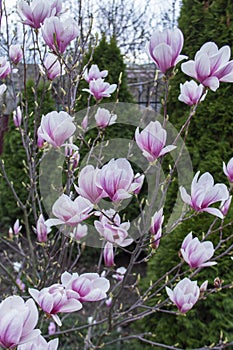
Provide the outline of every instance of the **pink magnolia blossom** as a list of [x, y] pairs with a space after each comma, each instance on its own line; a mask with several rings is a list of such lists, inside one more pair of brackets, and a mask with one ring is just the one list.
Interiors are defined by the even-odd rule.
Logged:
[[14, 64], [18, 64], [21, 61], [23, 57], [23, 52], [21, 46], [18, 44], [14, 45], [11, 45], [9, 49], [9, 56], [11, 60]]
[[87, 302], [98, 301], [106, 298], [108, 294], [106, 294], [110, 287], [109, 281], [105, 277], [101, 277], [96, 273], [86, 273], [79, 275], [76, 273], [72, 273], [64, 272], [61, 277], [61, 281], [63, 285], [67, 289], [74, 291], [77, 295], [78, 300], [82, 302]]
[[116, 274], [113, 274], [112, 277], [118, 281], [122, 281], [124, 279], [124, 275], [125, 275], [127, 270], [126, 268], [122, 266], [122, 267], [117, 268], [116, 270]]
[[178, 308], [180, 312], [185, 313], [191, 309], [198, 300], [200, 294], [200, 290], [197, 284], [197, 281], [192, 281], [188, 278], [184, 278], [175, 286], [174, 290], [169, 289], [171, 288], [166, 287], [166, 291], [170, 299]]
[[195, 81], [191, 80], [192, 81], [187, 81], [183, 84], [180, 84], [180, 90], [181, 92], [179, 96], [178, 97], [179, 100], [190, 106], [195, 105], [201, 101], [203, 101], [206, 95], [205, 93], [203, 96], [203, 92], [204, 88], [202, 84], [198, 85]]
[[66, 289], [63, 285], [59, 284], [55, 284], [43, 289], [39, 291], [39, 290], [33, 288], [29, 288], [29, 293], [41, 308], [44, 312], [51, 316], [58, 326], [62, 325], [60, 318], [57, 314], [61, 312], [62, 313], [69, 313], [73, 312], [78, 311], [82, 308], [82, 305], [78, 299], [78, 295], [74, 291]]
[[17, 219], [14, 224], [13, 229], [14, 234], [17, 235], [20, 233], [22, 227], [19, 222], [19, 219]]
[[114, 260], [114, 253], [113, 244], [109, 242], [107, 242], [104, 247], [104, 251], [103, 254], [105, 266], [110, 267], [114, 266], [115, 265]]
[[53, 205], [52, 211], [56, 219], [48, 219], [45, 223], [48, 227], [52, 227], [50, 226], [65, 224], [69, 226], [75, 226], [79, 223], [86, 219], [91, 215], [90, 213], [93, 208], [93, 204], [85, 198], [79, 196], [73, 201], [70, 197], [63, 193], [56, 201]]
[[17, 6], [19, 14], [21, 17], [23, 21], [23, 23], [37, 29], [40, 28], [45, 19], [51, 15], [51, 5], [48, 0], [33, 0], [29, 6], [26, 1], [22, 0], [18, 2]]
[[16, 110], [17, 111], [13, 111], [13, 120], [14, 124], [18, 129], [21, 125], [22, 121], [22, 112], [20, 106], [18, 106]]
[[10, 296], [2, 301], [0, 304], [0, 346], [6, 349], [14, 349], [18, 345], [25, 343], [37, 337], [40, 333], [40, 329], [34, 329], [38, 321], [38, 312], [35, 304], [33, 300], [29, 299], [25, 302], [21, 297], [17, 296]]
[[62, 146], [67, 139], [72, 136], [76, 128], [73, 122], [74, 118], [73, 118], [67, 113], [63, 111], [59, 112], [54, 111], [42, 116], [41, 124], [38, 130], [38, 137], [41, 141], [43, 139], [54, 147], [58, 147]]
[[99, 78], [95, 80], [91, 80], [89, 84], [89, 89], [83, 89], [83, 91], [85, 91], [93, 95], [96, 100], [100, 100], [105, 97], [110, 97], [112, 93], [116, 90], [117, 86], [116, 84], [111, 84], [111, 85], [103, 80], [102, 78]]
[[104, 108], [98, 108], [98, 109], [95, 115], [96, 124], [99, 128], [103, 129], [115, 123], [117, 118], [117, 115], [114, 115], [109, 112], [110, 111]]
[[130, 227], [130, 223], [129, 222], [125, 222], [121, 223], [121, 219], [119, 215], [114, 210], [110, 209], [111, 210], [104, 211], [104, 215], [102, 214], [100, 215], [100, 219], [99, 221], [95, 220], [94, 225], [99, 234], [105, 238], [108, 242], [117, 244], [118, 245], [122, 247], [126, 247], [127, 246], [133, 242], [133, 239], [129, 238], [128, 237], [128, 231]]
[[133, 193], [139, 189], [142, 185], [141, 181], [139, 182], [135, 181], [134, 173], [129, 161], [125, 158], [121, 158], [117, 159], [112, 159], [105, 165], [100, 170], [97, 177], [97, 186], [102, 189], [113, 202], [118, 202], [124, 199], [131, 197]]
[[86, 236], [88, 232], [88, 228], [87, 225], [78, 224], [74, 229], [72, 233], [70, 235], [71, 237], [79, 242], [82, 238]]
[[232, 197], [233, 196], [229, 196], [229, 198], [225, 201], [226, 200], [222, 201], [222, 202], [220, 206], [220, 209], [223, 215], [226, 216], [228, 212], [231, 205]]
[[164, 220], [163, 209], [162, 207], [159, 211], [154, 214], [151, 220], [150, 233], [152, 234], [151, 245], [155, 249], [159, 247], [161, 235], [162, 235], [162, 225]]
[[189, 76], [199, 81], [203, 85], [210, 88], [211, 90], [216, 91], [219, 86], [220, 82], [233, 82], [233, 60], [229, 61], [231, 53], [229, 45], [223, 46], [220, 50], [214, 42], [206, 42], [200, 49], [196, 54], [194, 59], [184, 63], [181, 66], [182, 71]]
[[111, 307], [112, 303], [112, 297], [108, 297], [110, 298], [106, 299], [105, 303], [107, 307]]
[[223, 163], [223, 169], [224, 173], [227, 177], [230, 182], [233, 183], [233, 157], [232, 157], [227, 164], [227, 166], [224, 161]]
[[11, 69], [10, 64], [6, 59], [5, 57], [0, 57], [0, 79], [4, 79], [11, 73]]
[[43, 336], [39, 335], [38, 337], [29, 342], [25, 344], [21, 345], [18, 346], [17, 350], [57, 350], [58, 348], [59, 339], [58, 338], [50, 340], [48, 343]]
[[60, 15], [62, 8], [62, 0], [54, 0], [51, 5], [51, 16], [56, 16]]
[[100, 71], [98, 66], [96, 64], [92, 64], [94, 65], [91, 65], [90, 69], [85, 71], [84, 75], [84, 79], [89, 83], [90, 83], [90, 81], [99, 79], [100, 78], [104, 78], [108, 75], [108, 71], [106, 70]]
[[136, 188], [131, 192], [136, 195], [140, 193], [142, 187], [144, 182], [145, 176], [144, 174], [137, 173], [134, 177], [134, 179], [132, 183], [132, 186], [135, 186], [136, 184]]
[[212, 262], [208, 261], [213, 256], [215, 251], [213, 245], [211, 241], [208, 241], [200, 242], [198, 238], [197, 237], [193, 238], [192, 236], [192, 232], [190, 232], [185, 238], [182, 243], [181, 249], [181, 253], [183, 258], [185, 262], [189, 264], [190, 268], [204, 267], [211, 266], [216, 264], [216, 262]]
[[77, 193], [83, 197], [88, 199], [91, 203], [96, 204], [104, 197], [106, 197], [106, 193], [103, 190], [103, 189], [97, 186], [97, 177], [100, 171], [100, 170], [95, 168], [91, 165], [86, 165], [81, 171], [78, 178], [78, 186], [75, 186], [75, 191], [76, 189]]
[[44, 218], [42, 214], [41, 213], [37, 221], [36, 226], [36, 230], [37, 238], [39, 242], [45, 242], [47, 241], [47, 237], [48, 233], [52, 230], [47, 226], [46, 226]]
[[151, 38], [147, 46], [147, 50], [149, 55], [157, 66], [160, 71], [165, 74], [168, 70], [174, 67], [178, 63], [182, 60], [187, 58], [188, 56], [180, 55], [183, 45], [184, 40], [183, 35], [180, 29], [175, 28], [173, 29], [167, 29], [162, 32], [157, 30], [153, 33]]
[[229, 193], [225, 184], [214, 184], [214, 180], [211, 174], [207, 172], [200, 176], [199, 180], [198, 178], [201, 171], [198, 171], [195, 176], [192, 182], [191, 187], [191, 196], [188, 194], [183, 186], [180, 187], [180, 191], [182, 200], [193, 208], [196, 212], [207, 212], [218, 217], [222, 219], [223, 215], [220, 209], [210, 207], [210, 205], [219, 201], [223, 201], [229, 199]]
[[59, 62], [59, 60], [57, 56], [51, 53], [48, 53], [43, 63], [46, 70], [45, 72], [44, 69], [40, 64], [40, 69], [42, 73], [42, 74], [46, 75], [48, 79], [52, 81], [57, 77], [65, 74], [65, 70], [63, 65]]
[[67, 47], [71, 42], [73, 40], [77, 37], [79, 32], [78, 25], [73, 19], [69, 18], [62, 22], [59, 17], [50, 17], [46, 18], [42, 27], [42, 35], [45, 42], [53, 52], [57, 54], [63, 54]]
[[138, 146], [143, 152], [143, 154], [149, 162], [153, 162], [158, 158], [175, 149], [177, 146], [170, 145], [165, 147], [167, 137], [167, 133], [165, 129], [161, 125], [159, 121], [154, 121], [156, 122], [151, 121], [140, 133], [139, 130], [139, 126], [136, 130], [135, 135], [135, 139]]

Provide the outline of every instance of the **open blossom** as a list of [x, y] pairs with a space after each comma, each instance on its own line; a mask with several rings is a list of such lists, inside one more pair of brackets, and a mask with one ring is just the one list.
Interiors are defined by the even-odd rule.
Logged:
[[124, 199], [131, 197], [134, 192], [138, 189], [142, 187], [142, 183], [140, 180], [139, 182], [135, 181], [134, 173], [129, 161], [125, 158], [121, 158], [117, 159], [112, 159], [105, 165], [100, 170], [97, 177], [97, 186], [104, 190], [105, 194], [114, 202], [118, 202]]
[[38, 131], [38, 137], [41, 141], [42, 139], [46, 141], [54, 147], [58, 147], [62, 146], [67, 139], [72, 136], [76, 129], [76, 127], [73, 122], [74, 118], [73, 118], [67, 113], [63, 111], [59, 112], [54, 111], [42, 116], [40, 128], [39, 126]]
[[78, 311], [82, 308], [82, 304], [80, 302], [77, 298], [78, 297], [77, 293], [76, 293], [71, 290], [66, 289], [63, 285], [59, 284], [55, 284], [43, 289], [39, 291], [39, 290], [33, 288], [29, 288], [29, 293], [45, 313], [52, 316], [53, 320], [60, 326], [62, 325], [60, 318], [57, 314], [61, 312], [62, 313], [69, 313], [73, 312]]
[[51, 15], [51, 5], [49, 1], [47, 0], [33, 0], [29, 6], [26, 1], [23, 0], [19, 1], [17, 5], [18, 11], [23, 21], [23, 23], [37, 29], [40, 28], [45, 19]]
[[21, 61], [23, 57], [23, 52], [21, 46], [18, 44], [14, 45], [11, 45], [9, 49], [9, 56], [11, 60], [14, 64], [18, 64]]
[[18, 129], [21, 125], [22, 121], [22, 112], [20, 106], [18, 106], [16, 110], [17, 111], [13, 111], [13, 120], [14, 124]]
[[100, 78], [104, 78], [108, 75], [108, 71], [106, 70], [100, 71], [98, 66], [96, 64], [92, 64], [94, 65], [91, 65], [90, 69], [85, 71], [84, 76], [84, 78], [89, 84], [91, 80], [96, 80]]
[[22, 297], [16, 296], [10, 296], [2, 301], [0, 304], [0, 346], [6, 349], [14, 349], [17, 345], [25, 343], [37, 337], [40, 333], [40, 329], [34, 329], [38, 321], [38, 311], [34, 302], [32, 299], [28, 299], [25, 303]]
[[48, 233], [52, 230], [50, 228], [46, 226], [44, 218], [42, 214], [40, 214], [39, 218], [38, 218], [36, 226], [36, 230], [37, 238], [39, 242], [45, 242], [47, 241], [47, 237]]
[[49, 80], [53, 80], [57, 77], [65, 74], [64, 66], [61, 64], [57, 56], [51, 53], [48, 53], [43, 63], [46, 70], [46, 72], [45, 72], [43, 67], [40, 65], [41, 72], [47, 76]]
[[77, 22], [73, 19], [69, 18], [63, 21], [57, 17], [50, 17], [46, 18], [42, 27], [42, 35], [45, 42], [53, 52], [57, 54], [63, 54], [67, 47], [71, 42], [73, 40], [78, 36], [79, 31]]
[[65, 224], [69, 226], [75, 226], [79, 223], [86, 219], [91, 215], [90, 213], [93, 208], [93, 204], [85, 198], [79, 196], [73, 201], [70, 197], [63, 193], [56, 201], [53, 205], [52, 210], [53, 215], [57, 218], [53, 219], [49, 219], [44, 223], [50, 227], [56, 225]]
[[84, 237], [86, 236], [88, 232], [88, 228], [87, 225], [78, 224], [74, 229], [72, 233], [70, 233], [71, 238], [75, 239], [75, 240], [79, 241]]
[[183, 258], [185, 262], [189, 264], [190, 268], [204, 267], [211, 266], [216, 264], [216, 262], [212, 262], [208, 261], [213, 255], [215, 250], [211, 241], [208, 241], [200, 242], [198, 238], [197, 237], [193, 238], [192, 236], [192, 232], [190, 232], [185, 238], [182, 243], [181, 249], [181, 253]]
[[19, 345], [17, 348], [17, 350], [57, 350], [58, 348], [59, 339], [58, 338], [50, 340], [48, 343], [43, 336], [39, 335], [39, 336], [31, 341], [26, 343], [27, 344]]
[[83, 89], [83, 91], [85, 91], [93, 95], [96, 100], [100, 100], [105, 97], [110, 97], [112, 93], [116, 90], [117, 86], [116, 84], [111, 84], [111, 85], [103, 80], [102, 78], [99, 78], [95, 80], [91, 80], [89, 84], [89, 89]]
[[210, 88], [211, 90], [216, 91], [219, 86], [220, 82], [233, 82], [233, 60], [229, 61], [231, 53], [229, 45], [223, 46], [220, 50], [214, 42], [206, 42], [200, 49], [196, 54], [193, 60], [183, 63], [181, 66], [182, 71], [189, 76], [199, 81], [203, 85]]
[[200, 294], [200, 290], [197, 284], [197, 281], [192, 281], [188, 278], [184, 278], [175, 286], [174, 290], [169, 289], [171, 288], [166, 287], [166, 291], [170, 299], [178, 308], [180, 312], [185, 313], [191, 309], [198, 300]]
[[227, 164], [227, 166], [224, 161], [223, 163], [223, 169], [224, 173], [227, 177], [229, 181], [233, 183], [233, 157], [232, 157]]
[[166, 130], [162, 127], [159, 121], [154, 121], [156, 122], [151, 121], [141, 132], [140, 134], [139, 130], [139, 126], [136, 130], [135, 135], [135, 139], [138, 146], [143, 152], [143, 154], [147, 159], [150, 162], [152, 162], [158, 158], [175, 149], [176, 147], [177, 146], [170, 145], [165, 147], [166, 140], [167, 138], [167, 134]]
[[130, 223], [129, 222], [125, 222], [121, 223], [121, 219], [119, 215], [113, 210], [111, 209], [103, 212], [106, 215], [100, 215], [100, 221], [96, 220], [94, 221], [94, 225], [96, 229], [100, 234], [102, 236], [110, 243], [114, 243], [122, 247], [126, 247], [127, 246], [133, 242], [133, 239], [129, 238], [128, 237], [128, 231], [130, 227]]
[[163, 209], [162, 207], [159, 211], [154, 214], [151, 220], [150, 232], [152, 235], [151, 242], [151, 246], [156, 249], [157, 248], [159, 247], [161, 235], [162, 235], [162, 225], [164, 220]]
[[115, 265], [114, 260], [114, 253], [113, 244], [109, 242], [106, 242], [105, 247], [104, 245], [104, 250], [103, 254], [105, 266], [110, 267], [114, 266]]
[[214, 184], [214, 180], [211, 174], [207, 172], [200, 176], [199, 180], [198, 178], [201, 171], [198, 171], [193, 179], [191, 186], [191, 196], [188, 194], [183, 186], [180, 187], [180, 191], [182, 200], [193, 208], [196, 212], [207, 212], [218, 217], [222, 219], [223, 215], [220, 209], [210, 207], [210, 205], [219, 201], [223, 201], [229, 199], [229, 193], [225, 184]]
[[109, 112], [110, 111], [104, 108], [98, 108], [98, 109], [95, 115], [96, 125], [100, 128], [102, 129], [115, 123], [117, 118], [117, 115], [114, 115]]
[[172, 29], [167, 29], [162, 32], [157, 30], [153, 33], [151, 38], [147, 46], [147, 50], [149, 55], [157, 66], [160, 71], [165, 74], [168, 70], [172, 68], [183, 59], [187, 58], [188, 56], [180, 55], [183, 45], [184, 40], [183, 35], [180, 29], [176, 28]]
[[109, 281], [105, 278], [100, 276], [96, 273], [85, 273], [80, 275], [77, 273], [72, 273], [64, 272], [61, 277], [61, 281], [63, 285], [67, 289], [74, 291], [77, 295], [78, 300], [82, 302], [87, 302], [98, 301], [103, 299], [107, 297], [107, 294], [106, 294], [110, 287]]
[[204, 100], [204, 99], [206, 95], [205, 93], [202, 97], [204, 87], [200, 84], [199, 86], [195, 81], [191, 80], [192, 81], [187, 81], [183, 84], [180, 84], [180, 92], [181, 92], [178, 98], [180, 101], [190, 106], [195, 105], [199, 102]]
[[0, 79], [4, 79], [10, 74], [11, 70], [10, 64], [6, 59], [5, 57], [0, 57]]
[[78, 178], [78, 186], [75, 186], [75, 191], [76, 189], [77, 193], [83, 197], [88, 199], [91, 203], [96, 204], [104, 197], [106, 197], [106, 195], [103, 190], [103, 189], [97, 186], [97, 177], [99, 173], [99, 169], [95, 168], [91, 165], [86, 165], [81, 171]]

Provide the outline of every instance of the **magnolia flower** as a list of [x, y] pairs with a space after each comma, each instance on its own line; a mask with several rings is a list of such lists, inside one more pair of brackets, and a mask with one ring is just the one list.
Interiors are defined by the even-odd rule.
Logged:
[[54, 53], [59, 54], [63, 54], [70, 42], [77, 37], [79, 32], [78, 25], [73, 19], [69, 18], [62, 22], [59, 17], [49, 17], [51, 18], [46, 18], [42, 27], [42, 35], [45, 42]]
[[84, 78], [89, 84], [90, 82], [90, 81], [99, 79], [100, 78], [104, 78], [108, 75], [108, 71], [106, 70], [100, 71], [97, 65], [94, 64], [90, 66], [89, 73], [87, 69], [84, 73]]
[[100, 100], [105, 97], [110, 97], [112, 93], [116, 90], [117, 86], [118, 85], [114, 84], [111, 85], [103, 80], [102, 78], [99, 78], [95, 80], [91, 80], [89, 84], [89, 89], [83, 89], [83, 91], [85, 91], [93, 95], [96, 100]]
[[227, 166], [224, 161], [223, 163], [223, 169], [224, 173], [227, 177], [230, 182], [233, 182], [233, 157], [232, 157], [227, 164]]
[[113, 244], [109, 242], [107, 242], [104, 247], [103, 257], [104, 257], [105, 266], [110, 267], [114, 266], [115, 265], [114, 260], [114, 253]]
[[36, 230], [37, 238], [39, 242], [45, 242], [47, 241], [47, 237], [48, 233], [52, 230], [47, 226], [46, 226], [44, 218], [42, 214], [40, 214], [39, 218], [38, 218], [36, 226]]
[[180, 84], [180, 90], [181, 92], [179, 96], [178, 97], [179, 100], [190, 106], [195, 105], [199, 102], [204, 100], [204, 99], [206, 95], [205, 93], [202, 97], [204, 87], [200, 84], [199, 86], [195, 81], [191, 80], [192, 81], [187, 81], [183, 84]]
[[38, 130], [38, 137], [41, 141], [42, 138], [54, 147], [58, 147], [62, 146], [67, 139], [72, 136], [76, 128], [73, 122], [74, 118], [73, 118], [67, 113], [63, 111], [59, 112], [54, 111], [42, 116], [41, 124]]
[[181, 68], [184, 73], [199, 81], [203, 85], [210, 88], [211, 90], [216, 91], [219, 86], [220, 82], [233, 82], [233, 61], [229, 61], [231, 53], [229, 45], [223, 46], [220, 50], [214, 42], [206, 42], [200, 49], [196, 54], [194, 59], [182, 64]]
[[105, 197], [106, 195], [114, 202], [118, 202], [126, 198], [130, 198], [135, 191], [142, 187], [142, 183], [140, 180], [139, 182], [135, 181], [134, 173], [129, 161], [125, 158], [120, 158], [118, 159], [112, 159], [105, 165], [102, 168], [98, 173], [97, 177], [97, 181], [96, 185], [100, 188], [105, 192]]
[[191, 309], [198, 300], [200, 294], [200, 290], [197, 284], [197, 281], [191, 281], [189, 278], [185, 278], [179, 282], [174, 289], [174, 290], [169, 289], [171, 288], [166, 287], [166, 291], [168, 295], [171, 300], [178, 308], [180, 312], [185, 313]]
[[17, 6], [19, 14], [21, 17], [23, 21], [23, 23], [37, 29], [40, 28], [45, 19], [51, 15], [51, 5], [48, 0], [34, 0], [28, 5], [27, 1], [22, 0], [18, 2]]
[[82, 238], [86, 236], [88, 232], [88, 228], [87, 225], [78, 224], [74, 229], [72, 233], [70, 235], [71, 237], [79, 242]]
[[103, 129], [115, 123], [117, 118], [117, 115], [112, 115], [107, 109], [99, 107], [95, 115], [96, 124], [99, 128]]
[[81, 171], [78, 178], [78, 186], [75, 186], [75, 191], [76, 189], [77, 193], [83, 197], [88, 199], [91, 203], [96, 204], [104, 197], [106, 197], [106, 193], [103, 190], [103, 189], [97, 186], [97, 177], [100, 171], [99, 169], [95, 169], [92, 165], [86, 165]]
[[17, 235], [20, 233], [22, 227], [19, 222], [19, 219], [17, 219], [14, 224], [13, 229], [14, 234]]
[[176, 147], [177, 146], [170, 145], [165, 147], [166, 140], [167, 138], [167, 134], [166, 130], [162, 127], [159, 121], [154, 121], [156, 122], [151, 121], [139, 134], [139, 126], [136, 130], [135, 135], [135, 139], [138, 146], [143, 152], [143, 154], [147, 159], [150, 162], [152, 162], [158, 158], [175, 149]]
[[199, 180], [198, 178], [201, 171], [198, 171], [195, 176], [192, 182], [191, 189], [191, 196], [188, 194], [183, 186], [180, 187], [180, 191], [182, 200], [193, 208], [196, 212], [207, 212], [220, 218], [223, 219], [223, 215], [220, 209], [210, 207], [210, 205], [219, 201], [226, 201], [229, 197], [229, 193], [225, 184], [214, 184], [214, 180], [211, 174], [207, 172], [200, 176]]
[[222, 201], [222, 202], [220, 206], [220, 209], [223, 215], [226, 216], [229, 210], [231, 204], [232, 198], [232, 196], [228, 196], [230, 197], [225, 201], [226, 200]]
[[100, 221], [94, 221], [94, 225], [99, 234], [105, 238], [108, 242], [117, 244], [118, 245], [122, 247], [126, 247], [127, 246], [133, 242], [133, 239], [129, 238], [128, 237], [128, 231], [130, 227], [130, 223], [129, 222], [125, 222], [121, 223], [121, 219], [119, 215], [114, 210], [110, 209], [111, 210], [104, 211], [104, 215], [100, 215]]
[[175, 28], [173, 29], [167, 29], [162, 32], [157, 30], [153, 33], [151, 38], [147, 46], [147, 50], [149, 55], [157, 66], [160, 71], [165, 74], [168, 70], [172, 68], [178, 63], [182, 60], [187, 58], [188, 56], [180, 55], [183, 45], [184, 40], [183, 35], [180, 29]]
[[122, 281], [124, 278], [124, 276], [127, 270], [126, 268], [122, 266], [122, 267], [117, 268], [116, 270], [116, 274], [113, 274], [112, 277], [118, 281]]
[[48, 334], [50, 335], [54, 335], [52, 334], [56, 333], [56, 325], [53, 321], [49, 323], [48, 330]]
[[38, 312], [35, 304], [33, 300], [29, 298], [26, 302], [19, 296], [10, 296], [2, 301], [0, 304], [0, 346], [6, 349], [12, 349], [21, 344], [28, 342], [37, 337], [40, 333], [40, 329], [34, 329], [38, 321]]
[[189, 264], [190, 268], [204, 267], [211, 266], [216, 264], [216, 262], [212, 262], [208, 261], [212, 257], [214, 253], [214, 249], [213, 245], [211, 241], [208, 241], [200, 242], [198, 238], [197, 237], [193, 238], [192, 236], [192, 232], [190, 232], [185, 238], [182, 243], [181, 249], [181, 253], [183, 258], [185, 262]]
[[5, 57], [0, 57], [0, 79], [4, 79], [10, 74], [11, 70], [10, 64], [6, 59]]
[[23, 52], [21, 46], [18, 44], [14, 45], [11, 45], [9, 49], [9, 56], [11, 60], [14, 64], [18, 64], [21, 61], [23, 57]]
[[112, 297], [109, 297], [109, 298], [105, 300], [105, 303], [107, 307], [111, 307], [112, 303]]
[[62, 325], [61, 321], [57, 313], [69, 313], [73, 312], [78, 311], [82, 308], [82, 305], [78, 299], [78, 295], [74, 291], [66, 289], [60, 284], [54, 284], [47, 288], [43, 288], [42, 290], [38, 290], [33, 288], [29, 288], [29, 293], [45, 313], [51, 315], [53, 319], [57, 324], [58, 326]]
[[48, 219], [45, 223], [48, 227], [52, 227], [50, 226], [65, 224], [69, 226], [75, 226], [79, 223], [86, 219], [91, 215], [90, 212], [93, 208], [93, 204], [87, 199], [80, 196], [73, 201], [70, 197], [63, 193], [56, 201], [53, 205], [52, 211], [56, 219]]
[[61, 277], [61, 281], [63, 285], [67, 289], [74, 291], [77, 295], [78, 300], [82, 302], [90, 301], [98, 301], [106, 298], [107, 296], [106, 292], [110, 289], [110, 285], [109, 281], [105, 278], [100, 276], [96, 273], [85, 273], [79, 276], [78, 273], [72, 273], [64, 272]]
[[18, 106], [16, 110], [17, 111], [13, 111], [13, 120], [15, 127], [19, 128], [21, 126], [22, 120], [22, 112], [20, 106]]
[[150, 233], [152, 234], [151, 245], [155, 249], [159, 247], [161, 235], [162, 235], [162, 225], [164, 220], [163, 209], [162, 207], [159, 211], [154, 214], [151, 220]]
[[44, 70], [42, 66], [40, 64], [40, 69], [42, 73], [46, 75], [48, 79], [52, 81], [53, 80], [57, 77], [65, 74], [65, 70], [64, 67], [59, 61], [57, 56], [51, 53], [48, 53], [43, 63], [45, 68], [46, 68], [46, 73]]
[[57, 350], [58, 348], [59, 339], [58, 338], [50, 340], [48, 343], [43, 336], [39, 335], [39, 336], [31, 341], [26, 343], [27, 344], [19, 345], [17, 349], [18, 350]]

